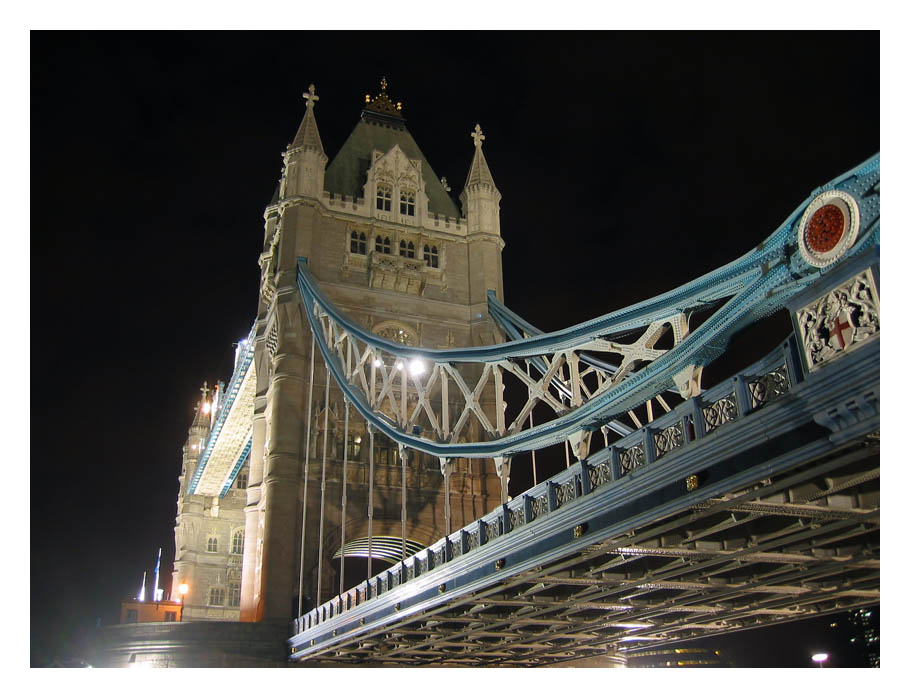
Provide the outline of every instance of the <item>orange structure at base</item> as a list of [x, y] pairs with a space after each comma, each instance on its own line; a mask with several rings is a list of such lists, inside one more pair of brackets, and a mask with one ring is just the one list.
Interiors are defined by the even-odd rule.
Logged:
[[182, 606], [179, 601], [144, 602], [135, 600], [121, 601], [120, 624], [160, 622], [176, 622], [181, 620]]

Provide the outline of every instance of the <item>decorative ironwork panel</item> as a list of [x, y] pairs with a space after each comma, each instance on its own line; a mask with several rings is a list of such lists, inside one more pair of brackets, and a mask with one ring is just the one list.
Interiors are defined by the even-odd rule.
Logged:
[[705, 425], [705, 433], [709, 433], [721, 425], [731, 422], [738, 418], [739, 414], [737, 405], [734, 393], [731, 393], [706, 406], [702, 407], [702, 411]]
[[509, 516], [510, 528], [513, 529], [525, 524], [524, 511], [522, 507], [518, 506], [509, 510]]
[[433, 562], [433, 567], [435, 568], [445, 563], [444, 548], [439, 550], [432, 550]]
[[484, 522], [486, 540], [488, 541], [494, 539], [500, 535], [500, 519], [498, 518], [492, 523], [488, 523]]
[[610, 473], [608, 463], [601, 463], [591, 469], [590, 474], [591, 486], [592, 490], [609, 482], [610, 480]]
[[785, 364], [776, 369], [748, 383], [752, 403], [752, 407], [756, 408], [768, 403], [784, 395], [789, 392], [789, 381]]
[[479, 529], [469, 533], [467, 541], [468, 545], [467, 547], [469, 551], [477, 549], [480, 545]]
[[677, 422], [658, 432], [653, 435], [656, 458], [659, 458], [673, 450], [679, 448], [684, 444], [684, 440], [681, 422]]
[[415, 563], [416, 571], [418, 576], [425, 573], [427, 570], [427, 562], [422, 558], [417, 558]]
[[574, 478], [568, 482], [558, 486], [556, 492], [556, 498], [557, 508], [575, 499], [576, 491], [575, 481]]
[[549, 504], [547, 496], [545, 495], [533, 499], [531, 503], [531, 509], [532, 519], [536, 520], [541, 516], [549, 512]]
[[456, 558], [462, 554], [462, 550], [460, 542], [456, 542], [458, 541], [452, 543], [451, 547], [451, 551], [452, 559]]
[[630, 446], [629, 448], [619, 451], [619, 460], [621, 468], [621, 474], [625, 474], [638, 467], [644, 465], [644, 452], [643, 445], [640, 443]]
[[405, 577], [406, 581], [414, 578], [414, 567], [411, 565], [404, 565], [406, 572]]
[[838, 357], [879, 336], [880, 332], [879, 298], [871, 269], [866, 269], [800, 310], [796, 314], [796, 321], [799, 328], [800, 339], [808, 368], [812, 371], [825, 362]]

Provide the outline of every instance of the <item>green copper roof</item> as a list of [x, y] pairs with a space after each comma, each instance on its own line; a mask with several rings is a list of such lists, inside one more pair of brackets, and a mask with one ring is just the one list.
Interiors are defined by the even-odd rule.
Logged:
[[452, 218], [462, 217], [457, 207], [430, 166], [426, 158], [405, 126], [403, 119], [391, 118], [380, 118], [366, 111], [338, 153], [327, 167], [324, 181], [326, 190], [335, 194], [362, 198], [367, 169], [370, 167], [373, 149], [386, 153], [397, 144], [408, 157], [422, 161], [422, 171], [429, 203], [429, 212]]

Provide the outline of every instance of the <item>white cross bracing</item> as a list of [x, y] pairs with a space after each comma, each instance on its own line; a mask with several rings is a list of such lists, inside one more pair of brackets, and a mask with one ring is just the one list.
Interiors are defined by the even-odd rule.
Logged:
[[[550, 419], [563, 415], [616, 386], [631, 375], [637, 367], [656, 359], [669, 350], [654, 347], [664, 335], [671, 331], [674, 345], [688, 335], [688, 324], [683, 313], [649, 324], [635, 341], [625, 344], [614, 340], [600, 339], [586, 342], [571, 350], [561, 350], [538, 356], [537, 365], [521, 360], [506, 359], [470, 364], [422, 361], [424, 372], [413, 371], [415, 358], [380, 350], [351, 334], [314, 300], [314, 315], [318, 320], [318, 328], [342, 370], [346, 383], [361, 392], [373, 414], [402, 432], [443, 443], [479, 443], [523, 430], [536, 407], [538, 421], [543, 407]], [[644, 402], [639, 411], [627, 410], [625, 415], [635, 427], [616, 419], [603, 428], [624, 436], [656, 418], [654, 403], [665, 413], [672, 409], [666, 394], [658, 393]], [[504, 374], [512, 375], [527, 394], [514, 417], [508, 421]], [[596, 352], [622, 357], [614, 372], [585, 360], [586, 352]], [[576, 457], [584, 458], [590, 447], [590, 435], [570, 439]]]
[[[624, 436], [655, 420], [655, 406], [665, 412], [701, 392], [701, 368], [722, 353], [728, 341], [742, 328], [783, 308], [787, 299], [804, 289], [819, 273], [794, 256], [802, 218], [812, 199], [807, 199], [763, 242], [738, 259], [664, 294], [563, 330], [544, 335], [490, 297], [490, 311], [513, 340], [500, 345], [453, 350], [402, 348], [357, 326], [339, 312], [310, 276], [303, 258], [298, 265], [298, 287], [321, 350], [346, 393], [368, 420], [404, 447], [418, 448], [445, 458], [458, 457], [507, 459], [516, 453], [568, 442], [580, 460], [586, 459], [592, 434], [597, 428]], [[873, 196], [861, 195], [859, 231], [853, 246], [839, 264], [879, 241], [878, 193]], [[869, 191], [869, 178], [878, 178], [878, 155], [828, 184], [858, 194]], [[504, 379], [508, 376], [527, 396], [509, 397], [520, 409], [508, 408]], [[711, 309], [712, 313], [692, 332], [687, 321], [693, 311]], [[426, 379], [409, 367], [418, 358], [429, 365]], [[687, 426], [679, 424], [663, 440], [680, 440]], [[535, 408], [548, 413], [549, 421], [541, 422]], [[476, 127], [475, 137], [478, 148], [483, 135]]]

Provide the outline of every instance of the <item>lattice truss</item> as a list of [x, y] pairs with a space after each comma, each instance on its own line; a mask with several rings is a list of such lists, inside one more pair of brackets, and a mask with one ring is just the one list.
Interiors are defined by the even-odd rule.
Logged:
[[[629, 340], [598, 338], [572, 348], [534, 356], [525, 360], [508, 358], [484, 362], [439, 362], [382, 349], [354, 335], [320, 304], [314, 301], [314, 315], [325, 342], [341, 367], [346, 382], [360, 390], [371, 410], [399, 430], [444, 443], [480, 441], [523, 432], [536, 419], [539, 424], [563, 416], [617, 386], [636, 371], [666, 353], [689, 334], [687, 314], [681, 313], [649, 324]], [[606, 440], [608, 430], [623, 437], [680, 403], [680, 390], [662, 391], [601, 426]], [[591, 430], [570, 441], [576, 453], [589, 451]], [[699, 371], [691, 370], [686, 387], [686, 398], [698, 393]], [[508, 392], [520, 401], [506, 403], [506, 384], [511, 380], [514, 389]]]
[[369, 662], [393, 665], [508, 666], [544, 665], [608, 653], [613, 655], [805, 617], [844, 611], [880, 602], [880, 475], [877, 445], [847, 450], [824, 462], [812, 463], [723, 496], [710, 498], [674, 516], [631, 529], [550, 564], [531, 569], [431, 609], [393, 622], [371, 633], [334, 644], [307, 659], [358, 664]]
[[[818, 277], [818, 262], [794, 252], [807, 234], [810, 241], [813, 205], [806, 201], [766, 240], [744, 256], [667, 293], [564, 330], [544, 334], [489, 296], [490, 313], [511, 340], [498, 345], [460, 349], [413, 348], [365, 330], [343, 315], [322, 292], [303, 259], [298, 265], [298, 284], [307, 316], [323, 355], [343, 391], [369, 422], [404, 448], [416, 448], [441, 457], [508, 457], [520, 452], [568, 441], [579, 459], [587, 458], [592, 434], [600, 429], [606, 442], [610, 431], [622, 437], [645, 426], [684, 400], [700, 394], [701, 369], [718, 356], [735, 332], [783, 307], [784, 303]], [[850, 201], [849, 229], [831, 262], [849, 258], [878, 243], [878, 156], [831, 183], [813, 201]], [[683, 434], [666, 433], [662, 448], [669, 450], [682, 443]], [[695, 312], [699, 313], [702, 323], [689, 325]]]

